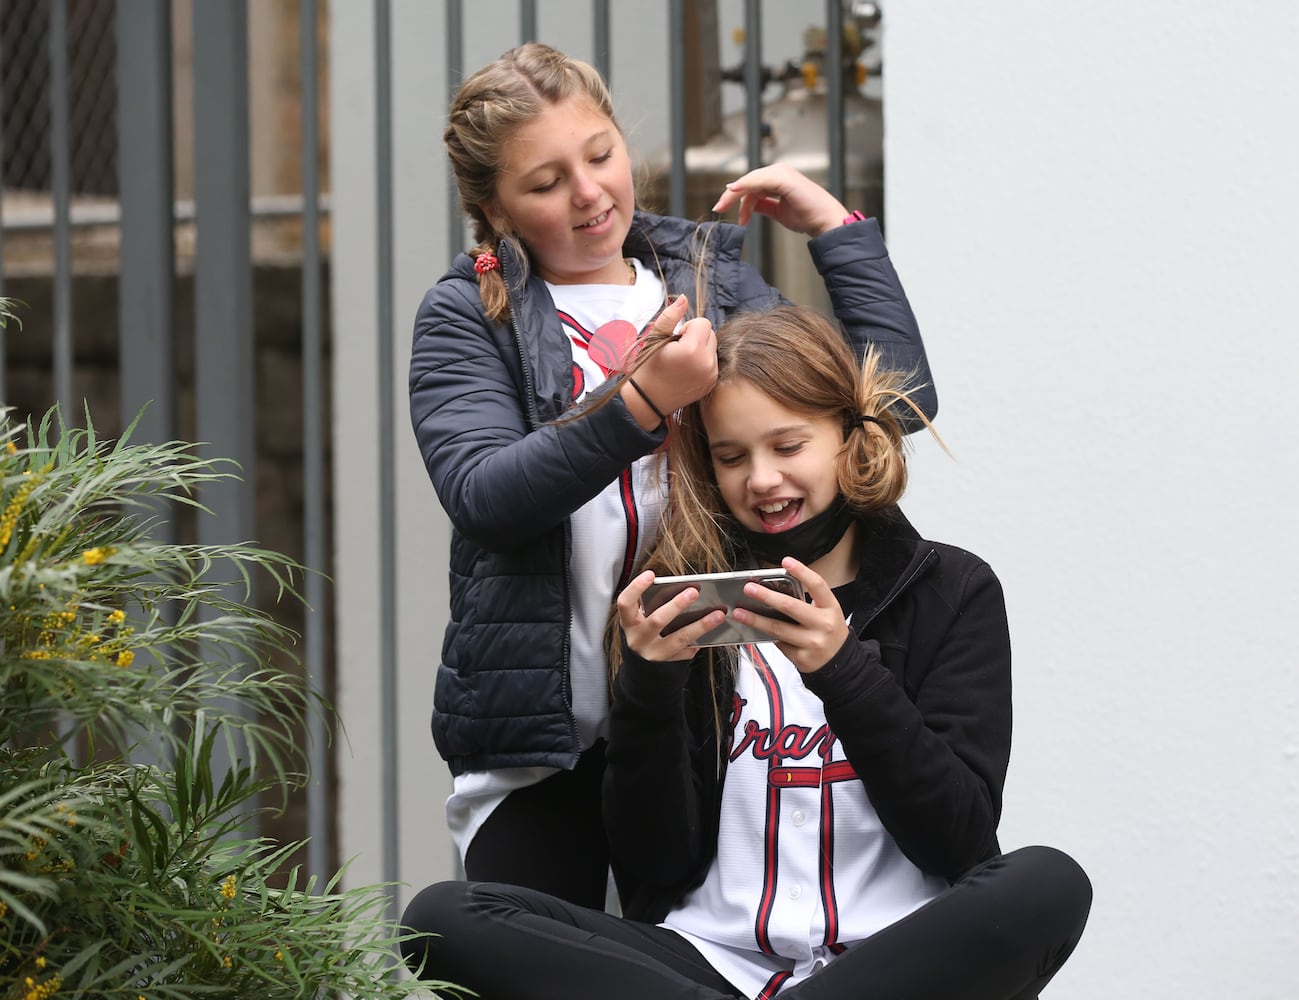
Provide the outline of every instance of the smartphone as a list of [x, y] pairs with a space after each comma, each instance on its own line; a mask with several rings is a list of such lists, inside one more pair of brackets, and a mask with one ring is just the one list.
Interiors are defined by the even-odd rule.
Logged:
[[803, 586], [783, 569], [755, 569], [698, 575], [658, 577], [642, 597], [642, 607], [648, 615], [689, 586], [699, 589], [699, 597], [662, 631], [665, 636], [699, 620], [713, 610], [723, 609], [729, 615], [722, 624], [691, 643], [692, 647], [700, 647], [770, 641], [771, 637], [751, 627], [742, 625], [729, 617], [730, 613], [738, 606], [768, 617], [792, 622], [793, 620], [746, 596], [743, 591], [745, 584], [753, 581], [800, 600], [806, 600]]

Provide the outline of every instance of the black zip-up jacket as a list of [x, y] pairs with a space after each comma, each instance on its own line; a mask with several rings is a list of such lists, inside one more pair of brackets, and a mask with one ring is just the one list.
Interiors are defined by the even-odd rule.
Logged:
[[[826, 718], [884, 825], [905, 855], [924, 872], [952, 880], [998, 852], [997, 831], [1011, 740], [1010, 645], [1003, 593], [991, 567], [968, 551], [921, 539], [899, 510], [859, 518], [861, 569], [852, 597], [852, 634], [828, 665], [802, 679], [824, 703]], [[603, 799], [606, 826], [624, 913], [634, 919], [659, 923], [685, 893], [702, 882], [716, 853], [725, 755], [719, 755], [713, 704], [702, 652], [694, 661], [646, 662], [625, 649], [626, 659], [615, 680]], [[725, 720], [732, 692], [728, 686], [719, 696]]]
[[[412, 425], [429, 475], [450, 522], [450, 615], [434, 692], [433, 738], [453, 773], [520, 766], [573, 767], [581, 748], [571, 707], [568, 646], [571, 615], [568, 518], [631, 464], [663, 443], [663, 434], [643, 431], [618, 397], [585, 419], [552, 422], [573, 405], [574, 385], [571, 350], [544, 282], [534, 274], [518, 288], [519, 262], [503, 244], [497, 253], [511, 294], [512, 322], [491, 323], [484, 314], [471, 258], [463, 254], [424, 298], [415, 320], [409, 384]], [[873, 219], [839, 228], [809, 242], [809, 251], [826, 284], [837, 317], [858, 352], [875, 343], [887, 364], [931, 382], [920, 333]], [[783, 300], [740, 256], [744, 229], [717, 223], [711, 238], [706, 315], [717, 326], [735, 312], [770, 308]], [[669, 293], [694, 292], [696, 224], [638, 212], [623, 251], [661, 274]], [[915, 397], [931, 418], [937, 404], [931, 385]]]

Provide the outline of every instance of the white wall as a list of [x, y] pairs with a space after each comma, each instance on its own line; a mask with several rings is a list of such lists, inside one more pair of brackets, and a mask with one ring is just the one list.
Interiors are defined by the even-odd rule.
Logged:
[[1049, 997], [1292, 1000], [1299, 990], [1299, 642], [1292, 624], [1296, 599], [1296, 368], [1299, 358], [1299, 86], [1292, 68], [1299, 43], [1299, 9], [1281, 4], [1204, 5], [1168, 0], [930, 2], [886, 5], [887, 210], [891, 250], [921, 319], [941, 396], [940, 426], [958, 460], [926, 447], [917, 456], [910, 510], [920, 529], [980, 551], [1000, 573], [1008, 596], [1016, 654], [1016, 741], [1002, 831], [1008, 847], [1043, 840], [1071, 850], [1092, 874], [1097, 898], [1086, 938]]
[[[891, 249], [922, 323], [942, 398], [941, 429], [957, 460], [920, 445], [907, 509], [924, 532], [985, 554], [1004, 579], [1016, 650], [1016, 742], [1002, 830], [1006, 847], [1042, 841], [1069, 849], [1093, 875], [1097, 899], [1086, 938], [1048, 997], [1290, 1000], [1299, 986], [1299, 678], [1291, 608], [1296, 602], [1293, 456], [1299, 402], [1290, 390], [1299, 353], [1299, 165], [1296, 7], [1257, 1], [1228, 6], [1158, 0], [894, 2], [885, 5], [887, 214]], [[379, 879], [375, 390], [373, 37], [369, 4], [331, 5], [338, 655], [349, 744], [340, 748], [343, 854], [356, 857], [352, 882]], [[400, 877], [416, 886], [454, 873], [440, 806], [449, 786], [426, 725], [445, 609], [446, 525], [410, 437], [403, 390], [410, 322], [423, 290], [445, 269], [445, 172], [440, 144], [445, 108], [441, 4], [394, 0], [396, 255], [395, 317], [402, 819]], [[652, 5], [614, 4], [614, 85], [621, 118], [645, 152], [666, 141], [666, 15]], [[514, 5], [467, 5], [467, 66], [477, 66], [517, 41]], [[586, 0], [547, 0], [538, 6], [541, 37], [586, 58], [592, 57]], [[765, 51], [775, 61], [819, 8], [768, 2]], [[723, 63], [733, 62], [738, 2], [722, 2]]]

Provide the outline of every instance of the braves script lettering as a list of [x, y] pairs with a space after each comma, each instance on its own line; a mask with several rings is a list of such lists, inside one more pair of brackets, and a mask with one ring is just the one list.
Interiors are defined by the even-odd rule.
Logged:
[[747, 751], [759, 760], [802, 760], [814, 754], [820, 757], [823, 764], [829, 761], [836, 738], [826, 722], [814, 730], [808, 727], [790, 724], [783, 726], [775, 733], [754, 719], [746, 720], [737, 743], [734, 735], [747, 702], [737, 694], [734, 698], [730, 719], [733, 744], [728, 760], [733, 762]]

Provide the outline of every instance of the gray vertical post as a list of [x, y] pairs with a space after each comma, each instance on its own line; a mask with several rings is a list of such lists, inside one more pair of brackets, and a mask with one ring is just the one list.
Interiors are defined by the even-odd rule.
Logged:
[[378, 414], [379, 548], [380, 711], [384, 726], [381, 742], [382, 879], [388, 886], [390, 916], [396, 917], [396, 888], [399, 850], [397, 804], [398, 798], [397, 685], [395, 566], [396, 562], [395, 523], [396, 512], [394, 447], [393, 250], [391, 87], [391, 20], [388, 0], [377, 0], [375, 7], [376, 141], [376, 194], [378, 390], [377, 395]]
[[[170, 0], [137, 0], [116, 7], [118, 160], [121, 222], [119, 297], [120, 384], [123, 424], [147, 407], [136, 430], [139, 438], [156, 443], [176, 438], [173, 321], [174, 242], [173, 227], [173, 153]], [[170, 518], [157, 525], [155, 538], [164, 532], [174, 541]]]
[[247, 19], [246, 0], [194, 0], [193, 15], [196, 254], [195, 272], [196, 386], [197, 438], [210, 444], [214, 454], [239, 461], [245, 481], [208, 486], [204, 501], [217, 516], [199, 518], [200, 538], [216, 542], [252, 538], [254, 457], [254, 427], [250, 191], [248, 122]]
[[593, 43], [595, 66], [607, 84], [611, 84], [611, 40], [609, 0], [593, 0]]
[[[193, 0], [193, 36], [195, 204], [197, 231], [195, 271], [195, 364], [197, 440], [207, 442], [207, 454], [238, 461], [243, 480], [228, 480], [205, 486], [199, 498], [214, 514], [198, 518], [198, 539], [201, 544], [219, 545], [253, 538], [255, 461], [248, 115], [247, 11], [245, 0]], [[204, 659], [220, 660], [223, 651], [203, 648]], [[231, 761], [214, 760], [218, 775]]]
[[67, 41], [67, 0], [52, 0], [50, 7], [50, 24], [49, 37], [52, 189], [54, 212], [54, 268], [53, 317], [55, 397], [68, 424], [78, 423], [79, 407], [73, 401], [72, 288], [70, 234], [70, 154]]
[[[316, 0], [300, 0], [300, 50], [302, 201], [302, 333], [304, 452], [304, 559], [308, 572], [304, 582], [304, 596], [307, 606], [304, 628], [304, 657], [309, 686], [316, 692], [325, 694], [324, 630], [326, 591], [322, 574], [325, 563], [324, 499], [326, 487], [324, 475], [324, 424], [322, 364], [321, 271], [318, 144], [318, 46]], [[307, 791], [308, 833], [307, 862], [309, 872], [323, 882], [329, 878], [330, 859], [327, 803], [328, 734], [323, 714], [315, 710], [308, 718], [308, 781]]]
[[[6, 365], [7, 348], [4, 328], [0, 325], [0, 404], [5, 403], [8, 399]], [[4, 247], [4, 231], [2, 211], [0, 209], [0, 298], [4, 298], [5, 288]], [[3, 165], [4, 161], [4, 143], [3, 128], [0, 126], [0, 207], [3, 203], [4, 185]], [[0, 74], [0, 123], [3, 119], [4, 93], [2, 83], [2, 74]]]
[[536, 0], [520, 0], [520, 32], [521, 42], [534, 41], [537, 37], [537, 11]]
[[[462, 82], [463, 40], [464, 34], [462, 0], [446, 0], [446, 29], [445, 33], [447, 101], [448, 106]], [[463, 213], [453, 173], [449, 172], [448, 179], [447, 247], [449, 264], [462, 250], [464, 234]]]
[[[745, 67], [747, 155], [749, 170], [762, 165], [762, 96], [763, 86], [761, 68], [762, 49], [760, 0], [745, 0]], [[750, 233], [745, 242], [745, 253], [750, 263], [761, 273], [764, 269], [765, 255], [763, 241], [763, 219], [755, 214], [749, 225]]]
[[826, 0], [826, 41], [824, 63], [827, 92], [828, 165], [827, 189], [842, 202], [845, 197], [845, 162], [843, 16], [842, 0]]
[[669, 215], [681, 217], [686, 216], [686, 176], [685, 157], [686, 137], [685, 76], [683, 35], [685, 31], [684, 0], [671, 0], [669, 7], [669, 124], [671, 155], [669, 178]]

